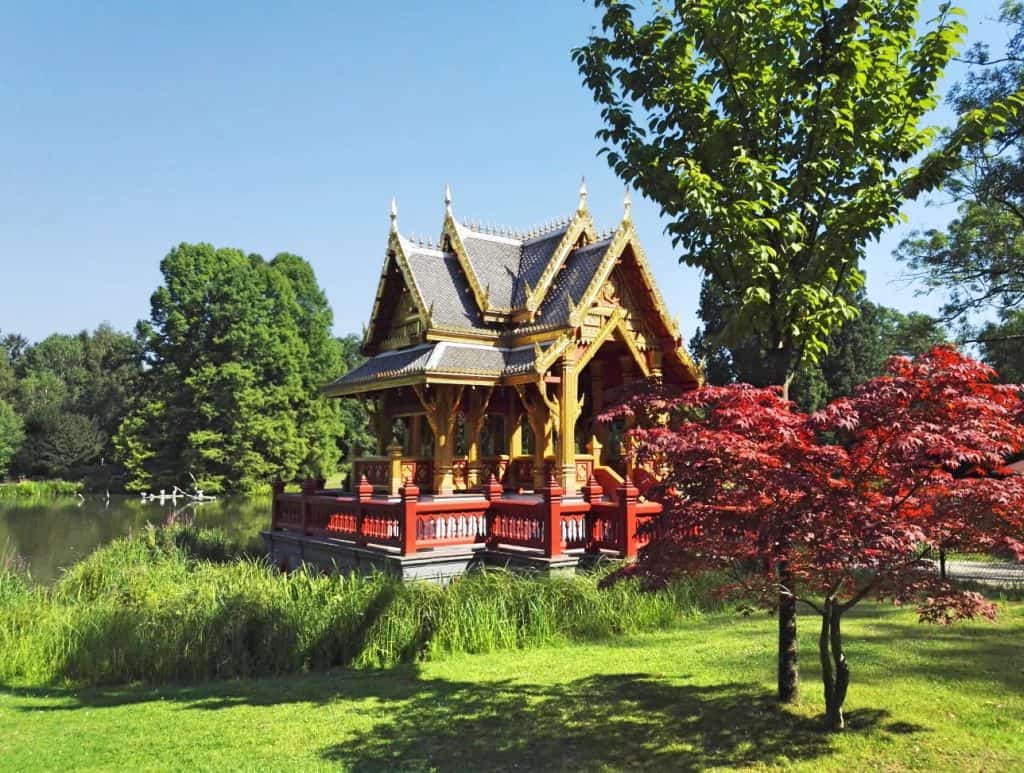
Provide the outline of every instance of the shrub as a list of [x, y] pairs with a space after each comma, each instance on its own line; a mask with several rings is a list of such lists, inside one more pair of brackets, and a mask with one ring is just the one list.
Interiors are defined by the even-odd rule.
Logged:
[[624, 581], [605, 591], [598, 587], [607, 570], [561, 577], [532, 576], [488, 569], [456, 579], [446, 588], [424, 583], [403, 583], [387, 576], [328, 576], [308, 569], [283, 575], [262, 559], [254, 559], [220, 533], [175, 526], [113, 541], [71, 568], [51, 589], [33, 586], [13, 569], [0, 569], [0, 681], [33, 684], [107, 684], [137, 681], [161, 683], [279, 674], [336, 667], [384, 667], [457, 652], [475, 653], [595, 639], [668, 627], [713, 605], [707, 582], [680, 583], [657, 593], [642, 593], [634, 583]]

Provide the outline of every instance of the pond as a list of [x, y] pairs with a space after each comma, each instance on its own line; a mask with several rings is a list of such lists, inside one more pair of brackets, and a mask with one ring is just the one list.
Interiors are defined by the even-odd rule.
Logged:
[[27, 561], [33, 579], [42, 583], [51, 583], [60, 575], [61, 571], [87, 555], [96, 548], [116, 538], [144, 529], [147, 523], [158, 525], [166, 523], [170, 518], [189, 519], [199, 527], [219, 527], [234, 538], [246, 541], [256, 538], [270, 523], [271, 497], [231, 498], [196, 504], [144, 503], [138, 497], [114, 496], [107, 502], [104, 496], [91, 495], [82, 502], [75, 498], [0, 499], [0, 551], [16, 554]]

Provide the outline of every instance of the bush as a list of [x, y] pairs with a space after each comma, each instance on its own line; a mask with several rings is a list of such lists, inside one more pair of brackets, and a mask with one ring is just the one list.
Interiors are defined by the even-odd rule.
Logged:
[[642, 593], [633, 582], [619, 582], [607, 591], [597, 588], [606, 571], [550, 578], [491, 569], [455, 579], [447, 588], [425, 583], [403, 583], [386, 576], [328, 576], [308, 570], [282, 574], [264, 560], [251, 557], [219, 533], [176, 526], [114, 541], [73, 567], [51, 588], [34, 587], [10, 567], [0, 573], [0, 681], [27, 684], [89, 684], [186, 682], [277, 674], [337, 667], [384, 667], [457, 652], [475, 653], [595, 639], [668, 627], [713, 606], [710, 581], [681, 584], [656, 593]]

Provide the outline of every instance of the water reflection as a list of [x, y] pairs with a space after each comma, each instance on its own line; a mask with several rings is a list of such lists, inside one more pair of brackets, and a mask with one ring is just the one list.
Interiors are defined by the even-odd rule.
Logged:
[[269, 524], [270, 498], [231, 498], [187, 506], [179, 499], [177, 505], [141, 502], [137, 497], [111, 497], [109, 502], [102, 496], [93, 496], [80, 503], [77, 499], [22, 499], [0, 500], [0, 548], [13, 551], [27, 560], [33, 578], [38, 582], [51, 583], [63, 570], [99, 546], [119, 537], [144, 528], [147, 523], [163, 524], [173, 515], [192, 518], [197, 525], [221, 528], [234, 538], [246, 540], [256, 537]]

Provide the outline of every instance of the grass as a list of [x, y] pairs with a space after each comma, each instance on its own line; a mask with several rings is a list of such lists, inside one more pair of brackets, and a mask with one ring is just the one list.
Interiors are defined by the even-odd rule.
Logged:
[[348, 578], [301, 572], [283, 575], [265, 562], [245, 555], [219, 532], [179, 526], [113, 541], [73, 567], [51, 587], [35, 586], [12, 570], [0, 571], [0, 682], [37, 686], [114, 684], [145, 680], [151, 684], [293, 673], [335, 667], [376, 668], [463, 652], [474, 653], [592, 640], [665, 628], [711, 604], [708, 581], [679, 585], [658, 594], [644, 594], [630, 581], [599, 591], [600, 573], [547, 579], [494, 570], [461, 578], [445, 589], [422, 583], [403, 584], [385, 576]]
[[775, 620], [761, 616], [709, 615], [672, 630], [594, 643], [449, 657], [387, 670], [349, 670], [183, 687], [66, 690], [25, 688], [0, 690], [0, 767], [12, 770], [64, 769], [347, 770], [415, 771], [540, 770], [641, 770], [680, 771], [714, 769], [879, 770], [1016, 770], [1024, 763], [1024, 604], [1003, 604], [1000, 622], [937, 628], [921, 626], [912, 612], [871, 605], [853, 611], [846, 628], [854, 679], [847, 705], [851, 728], [839, 737], [822, 735], [812, 619], [802, 620], [803, 702], [778, 709], [772, 702]]
[[44, 497], [75, 496], [84, 491], [84, 483], [58, 480], [36, 481], [35, 479], [10, 483], [0, 483], [0, 499]]

